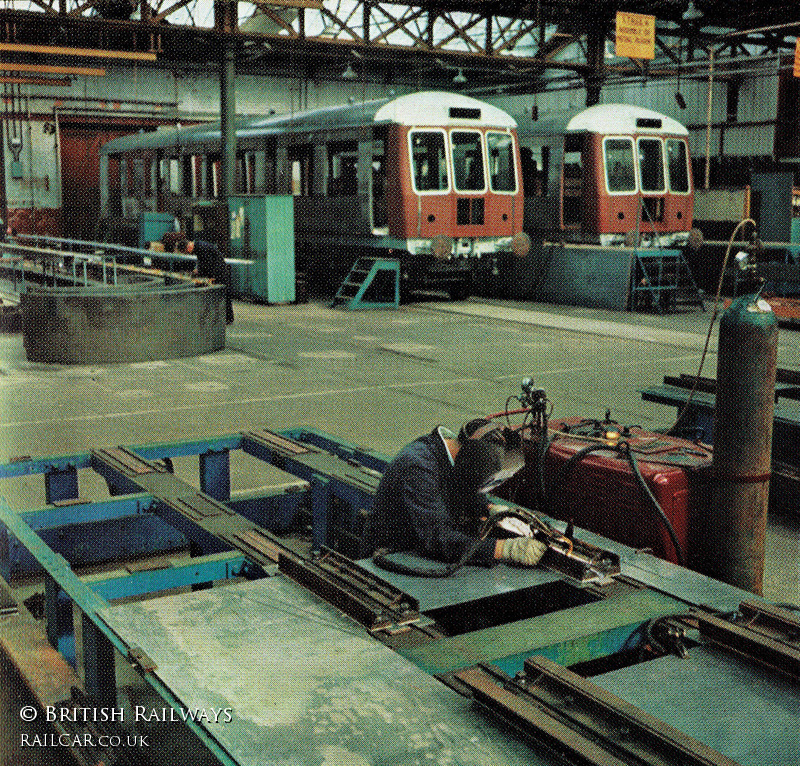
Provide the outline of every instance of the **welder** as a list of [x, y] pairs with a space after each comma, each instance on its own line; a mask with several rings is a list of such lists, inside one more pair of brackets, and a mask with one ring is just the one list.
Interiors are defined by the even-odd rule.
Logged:
[[493, 529], [481, 539], [479, 530], [486, 527], [486, 520], [501, 509], [489, 502], [487, 493], [514, 474], [525, 463], [519, 434], [495, 422], [479, 418], [466, 423], [457, 434], [441, 426], [405, 446], [387, 466], [377, 489], [374, 508], [367, 525], [365, 537], [369, 550], [408, 551], [422, 557], [449, 564], [456, 562], [488, 565], [501, 560], [524, 566], [536, 566], [546, 550], [546, 543], [531, 536], [508, 536]]

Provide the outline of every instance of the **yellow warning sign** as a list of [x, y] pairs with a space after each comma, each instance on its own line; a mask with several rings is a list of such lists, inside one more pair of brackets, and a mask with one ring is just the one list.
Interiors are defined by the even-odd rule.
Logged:
[[655, 59], [655, 16], [650, 15], [622, 12], [616, 12], [616, 56], [640, 59]]
[[795, 53], [794, 60], [793, 73], [795, 77], [800, 77], [800, 38], [798, 38], [796, 42]]

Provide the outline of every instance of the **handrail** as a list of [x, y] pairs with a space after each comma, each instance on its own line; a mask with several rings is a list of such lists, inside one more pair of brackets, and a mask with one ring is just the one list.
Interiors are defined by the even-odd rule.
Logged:
[[126, 291], [139, 289], [170, 288], [167, 278], [173, 270], [151, 273], [125, 265], [124, 261], [131, 256], [163, 260], [173, 264], [196, 264], [196, 257], [191, 255], [159, 252], [106, 243], [98, 243], [39, 235], [18, 235], [14, 241], [0, 241], [0, 271], [10, 275], [14, 292], [20, 293], [41, 287], [34, 275], [40, 277], [44, 288], [61, 292], [112, 287]]

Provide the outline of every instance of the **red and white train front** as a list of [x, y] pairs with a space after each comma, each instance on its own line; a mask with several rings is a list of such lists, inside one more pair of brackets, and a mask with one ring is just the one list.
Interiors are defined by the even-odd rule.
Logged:
[[383, 106], [375, 116], [375, 124], [387, 124], [387, 225], [389, 238], [403, 240], [407, 251], [413, 256], [433, 255], [441, 261], [468, 259], [505, 252], [527, 253], [529, 242], [523, 232], [523, 197], [516, 123], [508, 114], [488, 104], [463, 96], [431, 92], [397, 98]]
[[568, 123], [565, 135], [561, 185], [561, 229], [578, 232], [585, 238], [598, 238], [604, 246], [641, 240], [662, 246], [685, 244], [692, 225], [693, 189], [687, 130], [683, 125], [665, 115], [639, 107], [620, 104], [606, 104], [588, 108], [577, 115]]

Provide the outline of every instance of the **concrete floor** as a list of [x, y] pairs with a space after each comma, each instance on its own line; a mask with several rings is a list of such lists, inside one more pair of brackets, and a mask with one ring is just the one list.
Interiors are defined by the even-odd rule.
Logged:
[[[388, 454], [438, 423], [453, 427], [470, 418], [503, 409], [507, 396], [519, 393], [521, 378], [530, 375], [553, 403], [552, 418], [568, 416], [602, 417], [608, 409], [617, 421], [649, 427], [669, 426], [675, 410], [642, 401], [639, 389], [662, 382], [663, 375], [696, 374], [711, 316], [711, 311], [658, 316], [474, 299], [460, 303], [434, 301], [404, 306], [395, 311], [347, 312], [318, 303], [277, 307], [235, 303], [236, 322], [228, 328], [226, 349], [207, 356], [138, 364], [77, 366], [50, 366], [26, 362], [21, 335], [0, 335], [0, 462], [22, 455], [41, 456], [71, 453], [94, 447], [189, 439], [261, 427], [277, 429], [309, 425]], [[800, 603], [800, 508], [796, 514], [770, 518], [764, 595], [776, 601]], [[0, 484], [0, 493], [15, 507], [33, 507], [45, 503], [41, 476]], [[778, 366], [800, 370], [800, 331], [780, 329]], [[246, 460], [232, 462], [233, 490], [256, 487], [272, 479]], [[703, 374], [716, 376], [716, 325]], [[94, 488], [81, 487], [81, 494], [93, 496]]]

